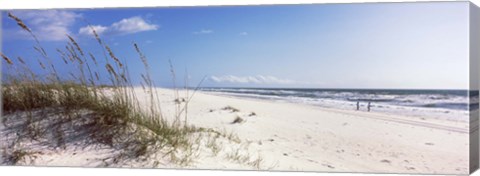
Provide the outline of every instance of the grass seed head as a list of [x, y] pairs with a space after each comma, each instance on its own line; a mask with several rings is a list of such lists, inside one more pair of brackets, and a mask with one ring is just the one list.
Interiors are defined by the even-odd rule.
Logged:
[[11, 13], [9, 11], [8, 16], [9, 17], [16, 21], [18, 26], [19, 26], [23, 29], [31, 33], [31, 31], [25, 24], [22, 20], [15, 16]]
[[14, 64], [13, 63], [12, 60], [7, 57], [7, 56], [2, 53], [0, 53], [1, 57], [10, 65]]

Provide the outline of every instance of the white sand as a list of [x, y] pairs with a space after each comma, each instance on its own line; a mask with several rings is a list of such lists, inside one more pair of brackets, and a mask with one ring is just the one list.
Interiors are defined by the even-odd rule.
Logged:
[[[259, 156], [263, 159], [260, 169], [298, 171], [368, 172], [414, 173], [467, 174], [469, 161], [468, 123], [431, 119], [427, 119], [381, 114], [382, 113], [328, 109], [306, 105], [247, 99], [214, 95], [197, 92], [189, 104], [188, 109], [188, 123], [197, 127], [212, 128], [218, 131], [226, 131], [238, 135], [245, 147], [253, 158]], [[95, 148], [77, 149], [68, 146], [66, 150], [58, 150], [54, 152], [47, 150], [36, 158], [35, 165], [99, 166], [101, 162], [87, 162], [113, 151]], [[226, 155], [240, 146], [227, 142], [223, 142], [222, 151], [217, 156], [213, 156], [201, 148], [193, 163], [188, 168], [213, 169], [255, 169], [250, 166], [233, 162], [227, 159]], [[172, 121], [175, 109], [172, 90], [159, 89], [163, 114]], [[161, 161], [157, 167], [180, 167]], [[238, 108], [240, 112], [233, 112], [221, 109], [227, 106]], [[231, 123], [238, 116], [245, 120], [236, 124]], [[143, 167], [140, 165], [126, 164], [122, 167]], [[146, 99], [146, 94], [138, 96], [141, 99]], [[137, 89], [138, 93], [143, 94], [142, 89]], [[252, 112], [256, 112], [254, 116], [248, 116]], [[181, 97], [185, 93], [180, 91]]]

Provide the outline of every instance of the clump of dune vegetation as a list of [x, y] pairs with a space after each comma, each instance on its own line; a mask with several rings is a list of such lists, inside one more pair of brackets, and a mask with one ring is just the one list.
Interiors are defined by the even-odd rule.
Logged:
[[235, 124], [244, 122], [244, 119], [239, 116], [236, 116], [236, 117], [232, 122], [231, 124]]
[[[16, 147], [26, 140], [37, 141], [53, 150], [65, 149], [69, 144], [81, 141], [87, 145], [96, 144], [107, 146], [120, 151], [114, 156], [104, 160], [106, 166], [128, 161], [145, 160], [155, 153], [162, 153], [162, 157], [169, 157], [171, 162], [187, 166], [197, 154], [199, 139], [198, 134], [206, 133], [221, 137], [220, 133], [211, 129], [197, 128], [187, 123], [188, 102], [193, 98], [187, 90], [184, 98], [180, 98], [177, 90], [175, 95], [176, 109], [173, 122], [166, 121], [162, 112], [159, 97], [150, 74], [150, 68], [146, 57], [136, 43], [132, 43], [132, 50], [138, 54], [138, 61], [143, 63], [146, 72], [141, 75], [141, 85], [146, 96], [141, 98], [134, 88], [128, 67], [99, 36], [91, 27], [96, 42], [104, 55], [98, 56], [82, 48], [73, 36], [66, 35], [68, 42], [63, 49], [57, 49], [55, 55], [51, 55], [44, 49], [32, 30], [20, 19], [9, 12], [8, 17], [17, 22], [18, 26], [31, 35], [34, 41], [34, 49], [40, 57], [35, 59], [18, 57], [13, 58], [1, 53], [6, 69], [3, 73], [2, 94], [2, 115], [1, 122], [6, 127], [9, 134], [10, 147], [3, 149], [3, 163], [14, 164], [26, 160], [33, 160], [38, 153], [33, 151]], [[222, 147], [214, 142], [217, 140], [208, 139], [207, 144], [216, 156]], [[68, 75], [61, 74], [57, 71], [57, 67], [76, 68]], [[41, 75], [33, 72], [32, 67], [39, 68], [46, 73]], [[53, 59], [62, 59], [64, 65], [53, 64]], [[148, 107], [140, 106], [139, 98], [148, 102]], [[171, 66], [173, 78], [176, 78]], [[158, 165], [157, 160], [154, 165]]]
[[227, 106], [221, 109], [222, 110], [233, 112], [239, 112], [240, 110], [234, 107], [230, 106]]
[[[66, 35], [69, 41], [64, 49], [56, 49], [66, 67], [78, 68], [70, 74], [68, 78], [58, 73], [51, 57], [40, 44], [33, 32], [17, 17], [9, 12], [9, 17], [17, 22], [20, 27], [31, 35], [35, 41], [34, 48], [41, 57], [37, 59], [38, 65], [47, 74], [43, 75], [37, 75], [31, 70], [30, 66], [21, 56], [15, 60], [1, 53], [1, 57], [5, 62], [8, 69], [3, 81], [2, 94], [3, 115], [7, 115], [1, 120], [6, 124], [10, 119], [17, 118], [25, 119], [21, 124], [22, 128], [15, 128], [21, 133], [26, 133], [20, 136], [35, 139], [45, 135], [49, 130], [56, 131], [54, 138], [58, 140], [57, 145], [61, 146], [65, 139], [63, 126], [66, 122], [73, 123], [76, 127], [85, 129], [90, 134], [89, 138], [109, 146], [121, 145], [135, 157], [146, 155], [148, 151], [148, 146], [155, 146], [175, 150], [189, 145], [188, 136], [196, 128], [186, 125], [180, 127], [180, 122], [178, 118], [172, 123], [165, 121], [162, 114], [157, 93], [155, 89], [155, 84], [150, 76], [148, 61], [136, 43], [131, 47], [138, 53], [139, 59], [144, 65], [146, 72], [141, 75], [143, 90], [148, 93], [149, 108], [141, 107], [126, 65], [117, 57], [113, 51], [99, 36], [92, 27], [96, 41], [105, 54], [102, 61], [93, 54], [82, 49], [73, 37]], [[99, 69], [105, 69], [108, 75], [101, 75]], [[100, 82], [105, 79], [109, 80], [108, 86]], [[47, 127], [43, 124], [47, 119], [51, 125]], [[130, 139], [119, 139], [126, 136]]]

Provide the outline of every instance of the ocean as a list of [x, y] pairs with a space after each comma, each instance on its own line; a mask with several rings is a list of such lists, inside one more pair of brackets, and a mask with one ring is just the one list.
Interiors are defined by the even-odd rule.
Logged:
[[367, 103], [371, 102], [371, 111], [406, 115], [411, 116], [437, 118], [466, 121], [468, 120], [468, 114], [469, 110], [478, 108], [478, 93], [475, 91], [470, 92], [467, 90], [415, 90], [393, 89], [303, 89], [281, 88], [202, 88], [199, 90], [209, 93], [246, 98], [263, 99], [282, 102], [298, 103], [311, 105], [328, 108], [356, 110], [358, 101], [360, 105], [360, 111], [367, 111]]

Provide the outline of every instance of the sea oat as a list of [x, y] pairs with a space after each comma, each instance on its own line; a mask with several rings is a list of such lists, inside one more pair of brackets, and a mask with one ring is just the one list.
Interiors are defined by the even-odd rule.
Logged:
[[146, 68], [147, 69], [148, 69], [148, 65], [145, 55], [143, 55], [143, 54], [140, 50], [137, 44], [135, 43], [134, 42], [134, 47], [137, 52], [140, 56], [140, 60], [141, 59], [143, 63]]
[[73, 56], [72, 52], [69, 47], [70, 46], [66, 45], [65, 48], [69, 53], [66, 54], [69, 60], [73, 63], [76, 59], [73, 58]]
[[74, 61], [76, 60], [77, 61], [81, 64], [83, 64], [83, 60], [81, 59], [80, 58], [77, 53], [75, 49], [75, 48], [72, 43], [68, 42], [67, 44], [69, 45], [66, 47], [69, 53], [71, 54], [72, 58], [71, 60]]
[[117, 77], [117, 75], [113, 68], [110, 64], [106, 64], [106, 66], [105, 66], [108, 72], [112, 74], [116, 77]]
[[80, 53], [83, 57], [84, 55], [84, 54], [81, 48], [78, 44], [74, 39], [75, 38], [73, 38], [69, 35], [67, 33], [67, 36], [72, 43], [75, 47]]
[[75, 80], [77, 80], [77, 78], [73, 73], [69, 73], [71, 77]]
[[66, 57], [62, 56], [61, 57], [65, 64], [68, 64], [68, 61], [64, 58]]
[[47, 58], [48, 57], [45, 50], [41, 47], [34, 46], [33, 48], [38, 52], [45, 58]]
[[68, 62], [66, 58], [66, 54], [64, 52], [57, 48], [56, 50], [60, 55], [61, 59], [63, 60], [65, 64], [68, 64]]
[[20, 63], [25, 64], [26, 64], [24, 60], [20, 57], [17, 57], [17, 59]]
[[20, 27], [25, 30], [29, 32], [31, 32], [31, 31], [24, 23], [24, 22], [17, 17], [13, 15], [13, 14], [9, 12], [8, 14], [8, 18], [9, 17], [15, 20]]
[[99, 76], [97, 72], [95, 72], [96, 80], [98, 81], [99, 80]]
[[[26, 31], [30, 34], [37, 44], [37, 45], [41, 45], [40, 44], [38, 39], [33, 33], [22, 20], [15, 16], [11, 13], [9, 11], [8, 16], [9, 17], [11, 18], [18, 23], [16, 24], [22, 28], [22, 29]], [[46, 54], [46, 53], [44, 50], [42, 54]]]
[[121, 74], [121, 78], [126, 82], [127, 82], [127, 78], [126, 78], [125, 74]]
[[147, 85], [150, 85], [150, 83], [149, 79], [146, 78], [144, 74], [141, 74], [142, 79], [144, 80]]
[[41, 68], [45, 70], [46, 68], [44, 64], [39, 60], [38, 59], [39, 64], [41, 67]]
[[85, 21], [88, 25], [88, 26], [91, 30], [94, 35], [95, 38], [101, 46], [102, 44], [103, 46], [102, 41], [100, 37], [92, 25], [91, 26], [89, 22], [85, 20]]
[[93, 61], [96, 66], [97, 64], [97, 62], [95, 56], [91, 53], [89, 53], [90, 57]]
[[2, 53], [0, 53], [2, 58], [10, 65], [12, 65], [13, 64], [12, 60], [7, 57], [7, 56]]
[[[92, 111], [95, 115], [85, 117], [92, 118], [92, 122], [87, 126], [94, 125], [94, 131], [88, 131], [88, 137], [92, 137], [96, 141], [112, 146], [118, 142], [124, 142], [116, 139], [128, 135], [125, 142], [126, 149], [121, 151], [130, 157], [129, 145], [136, 145], [132, 148], [140, 148], [141, 150], [134, 149], [133, 153], [136, 157], [146, 155], [150, 147], [155, 151], [164, 147], [173, 148], [172, 152], [182, 148], [193, 148], [189, 140], [189, 133], [194, 131], [194, 127], [182, 128], [177, 128], [162, 118], [160, 102], [152, 81], [147, 70], [143, 78], [149, 84], [151, 100], [151, 113], [143, 111], [133, 89], [134, 87], [130, 79], [127, 65], [123, 65], [110, 49], [103, 44], [98, 35], [92, 27], [94, 35], [101, 45], [103, 53], [107, 62], [106, 69], [112, 78], [112, 85], [113, 94], [106, 96], [97, 96], [97, 92], [101, 93], [102, 85], [96, 84], [94, 79], [100, 80], [99, 73], [90, 71], [89, 60], [83, 54], [89, 53], [92, 60], [97, 64], [95, 57], [86, 50], [82, 50], [71, 35], [64, 50], [57, 49], [65, 63], [77, 65], [76, 60], [81, 64], [78, 70], [74, 70], [66, 75], [57, 72], [55, 68], [62, 65], [56, 65], [58, 60], [54, 63], [45, 55], [47, 54], [29, 28], [19, 19], [9, 14], [23, 29], [29, 32], [36, 41], [35, 50], [40, 53], [47, 60], [38, 59], [39, 66], [50, 71], [46, 80], [30, 70], [31, 78], [27, 74], [15, 76], [5, 82], [11, 82], [10, 89], [2, 89], [2, 98], [4, 112], [24, 111], [29, 112], [45, 111], [55, 110], [69, 117], [59, 119], [63, 124], [63, 120], [72, 120], [72, 121], [85, 116], [69, 116], [85, 110]], [[33, 128], [24, 128], [33, 140], [49, 129], [41, 129], [45, 126], [28, 122]], [[59, 127], [56, 132], [58, 135], [54, 136], [59, 144], [53, 145], [65, 145], [65, 140], [70, 131]], [[130, 124], [139, 126], [153, 133], [141, 133], [130, 133]], [[9, 64], [14, 64], [11, 59], [2, 54], [1, 57]], [[45, 116], [45, 121], [56, 122], [56, 118]], [[109, 51], [110, 56], [116, 63], [110, 63], [105, 50]], [[87, 79], [84, 74], [84, 69], [88, 69], [91, 77]], [[17, 58], [19, 63], [24, 63], [23, 58]], [[154, 94], [159, 107], [155, 107]], [[153, 145], [148, 147], [149, 142], [144, 141], [154, 141]], [[142, 53], [142, 60], [146, 65], [146, 60]], [[129, 87], [133, 88], [131, 93], [127, 92]], [[18, 87], [19, 91], [10, 91]], [[16, 103], [5, 103], [5, 100]], [[142, 81], [143, 90], [146, 87]], [[156, 138], [162, 141], [155, 142]], [[136, 51], [140, 51], [137, 45]], [[96, 68], [102, 70], [101, 66]], [[58, 77], [62, 76], [62, 80]]]
[[112, 59], [121, 67], [124, 65], [120, 62], [120, 61], [114, 54], [110, 47], [106, 46], [105, 47], [109, 54]]

